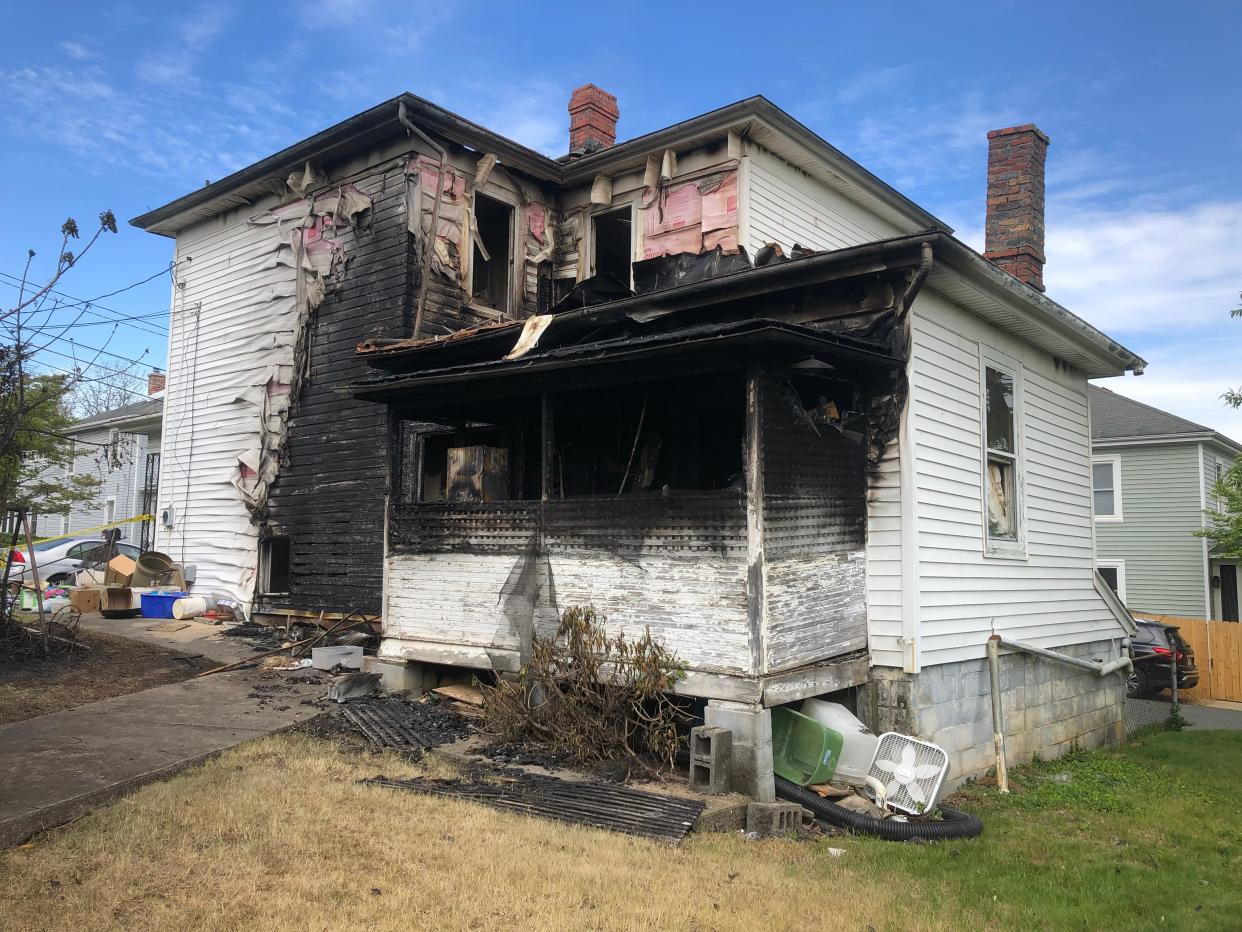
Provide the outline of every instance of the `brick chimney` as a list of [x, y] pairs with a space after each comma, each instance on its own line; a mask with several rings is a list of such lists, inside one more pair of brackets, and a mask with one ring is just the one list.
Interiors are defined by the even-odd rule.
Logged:
[[158, 370], [153, 370], [148, 375], [148, 394], [153, 395], [164, 390], [166, 381], [166, 374]]
[[611, 146], [615, 143], [619, 111], [616, 97], [590, 83], [573, 91], [568, 107], [570, 118], [570, 151], [579, 150], [593, 151]]
[[1032, 123], [989, 132], [988, 174], [984, 256], [999, 267], [1040, 291], [1044, 291], [1043, 270], [1045, 262], [1044, 245], [1045, 163], [1049, 138]]

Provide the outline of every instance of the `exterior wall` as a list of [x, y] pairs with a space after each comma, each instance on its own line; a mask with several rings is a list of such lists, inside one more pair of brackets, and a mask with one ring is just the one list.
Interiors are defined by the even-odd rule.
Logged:
[[1095, 446], [1096, 456], [1116, 456], [1120, 458], [1122, 521], [1096, 521], [1096, 557], [1102, 561], [1124, 561], [1127, 605], [1131, 610], [1206, 618], [1205, 587], [1206, 566], [1204, 541], [1192, 535], [1203, 526], [1202, 501], [1204, 472], [1201, 468], [1199, 443], [1169, 443], [1140, 446]]
[[383, 406], [354, 400], [340, 391], [347, 384], [373, 373], [355, 354], [359, 341], [406, 335], [411, 261], [406, 225], [404, 173], [383, 171], [355, 182], [373, 203], [365, 232], [345, 231], [342, 242], [351, 258], [344, 275], [316, 310], [309, 342], [309, 375], [290, 414], [284, 461], [270, 488], [267, 505], [270, 531], [290, 538], [289, 593], [260, 599], [261, 609], [284, 608], [311, 611], [379, 613], [382, 591], [384, 504], [388, 451], [388, 417]]
[[[1036, 753], [1043, 759], [1057, 758], [1075, 747], [1087, 749], [1119, 741], [1124, 737], [1125, 678], [1119, 673], [1103, 677], [1018, 652], [1001, 656], [1001, 680], [1007, 760], [1011, 765], [1031, 760]], [[991, 708], [991, 683], [985, 656], [926, 668], [916, 675], [878, 667], [860, 697], [860, 715], [876, 732], [893, 731], [909, 734], [939, 744], [950, 756], [949, 781], [954, 784], [981, 775], [995, 765]], [[1119, 657], [1119, 648], [1114, 641], [1099, 641], [1063, 648], [1063, 652], [1082, 659], [1110, 661]]]
[[[973, 317], [932, 290], [924, 289], [914, 304], [911, 390], [913, 462], [905, 464], [914, 477], [918, 657], [923, 668], [981, 658], [992, 630], [1051, 649], [1124, 636], [1120, 623], [1094, 587], [1089, 432], [1085, 378], [1033, 347]], [[1019, 508], [1022, 548], [1016, 556], [990, 556], [985, 537], [981, 369], [983, 359], [999, 352], [1018, 373]]]
[[180, 562], [197, 564], [196, 590], [249, 604], [253, 591], [257, 560], [257, 531], [234, 480], [239, 456], [262, 445], [264, 403], [270, 382], [287, 386], [291, 382], [297, 313], [292, 251], [282, 243], [276, 225], [254, 226], [247, 220], [278, 202], [272, 198], [253, 207], [244, 207], [188, 228], [178, 236], [165, 399], [159, 507], [174, 509], [173, 526], [156, 528], [156, 547]]
[[561, 610], [574, 605], [591, 605], [607, 618], [609, 632], [636, 637], [646, 628], [693, 671], [749, 674], [751, 661], [747, 610], [746, 567], [743, 557], [701, 556], [649, 553], [629, 555], [551, 550], [547, 555], [455, 553], [392, 554], [387, 559], [387, 603], [384, 610], [386, 650], [401, 650], [387, 639], [427, 642], [444, 646], [446, 658], [462, 646], [486, 649], [499, 669], [516, 669], [532, 630], [546, 636], [555, 632]]
[[757, 145], [748, 144], [744, 176], [748, 179], [744, 186], [744, 209], [747, 219], [744, 244], [752, 257], [765, 243], [776, 242], [787, 252], [796, 243], [813, 250], [833, 250], [886, 238], [900, 232], [895, 226], [845, 197], [818, 180]]

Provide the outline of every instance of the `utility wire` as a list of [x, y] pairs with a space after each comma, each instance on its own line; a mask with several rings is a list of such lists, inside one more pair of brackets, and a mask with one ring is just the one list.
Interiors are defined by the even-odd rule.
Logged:
[[[116, 295], [136, 288], [170, 272], [172, 264], [166, 268], [149, 277], [117, 290], [92, 299], [81, 299], [56, 289], [47, 289], [49, 294], [65, 299], [65, 302], [57, 302], [57, 307], [50, 310], [82, 308], [103, 318], [104, 312], [113, 315], [112, 320], [123, 321], [153, 319], [166, 316], [162, 313], [151, 315], [126, 315], [112, 308], [98, 304], [98, 300]], [[0, 272], [0, 282], [20, 291], [22, 279], [9, 273]]]

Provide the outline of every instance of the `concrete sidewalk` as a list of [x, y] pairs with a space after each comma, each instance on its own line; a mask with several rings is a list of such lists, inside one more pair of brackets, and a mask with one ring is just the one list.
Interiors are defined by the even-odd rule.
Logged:
[[239, 743], [283, 729], [319, 714], [322, 706], [305, 702], [323, 696], [327, 688], [326, 676], [321, 682], [289, 683], [290, 674], [266, 674], [248, 671], [223, 673], [159, 687], [0, 727], [0, 847], [12, 845], [42, 830], [70, 821], [144, 784], [167, 777]]

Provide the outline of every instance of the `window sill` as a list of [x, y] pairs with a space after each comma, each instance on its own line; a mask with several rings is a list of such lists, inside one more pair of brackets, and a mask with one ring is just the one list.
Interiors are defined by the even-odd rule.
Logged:
[[982, 555], [987, 559], [1023, 562], [1028, 561], [1028, 554], [1025, 544], [1021, 543], [1012, 544], [986, 544]]
[[1121, 524], [1124, 520], [1122, 516], [1118, 515], [1095, 515], [1094, 518], [1095, 523], [1100, 524]]

